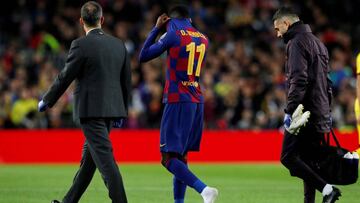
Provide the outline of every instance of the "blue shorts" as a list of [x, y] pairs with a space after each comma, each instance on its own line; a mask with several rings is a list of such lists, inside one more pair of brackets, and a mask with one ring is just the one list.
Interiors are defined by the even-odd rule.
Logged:
[[203, 126], [203, 118], [204, 104], [200, 103], [166, 103], [165, 106], [161, 123], [160, 132], [160, 152], [175, 152], [183, 155], [190, 151], [199, 151], [202, 134]]

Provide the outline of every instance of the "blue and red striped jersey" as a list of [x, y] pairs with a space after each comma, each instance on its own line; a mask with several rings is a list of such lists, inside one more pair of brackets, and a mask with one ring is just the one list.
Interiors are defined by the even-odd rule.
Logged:
[[167, 63], [166, 78], [163, 97], [163, 102], [165, 103], [186, 102], [203, 103], [204, 101], [199, 81], [201, 70], [204, 64], [204, 60], [206, 56], [206, 51], [208, 47], [208, 40], [206, 36], [193, 27], [188, 19], [171, 19], [167, 25], [167, 31], [155, 44], [155, 39], [159, 33], [159, 29], [155, 28], [151, 31], [144, 44], [139, 57], [140, 62], [144, 62], [152, 59], [158, 56], [165, 51], [167, 51]]

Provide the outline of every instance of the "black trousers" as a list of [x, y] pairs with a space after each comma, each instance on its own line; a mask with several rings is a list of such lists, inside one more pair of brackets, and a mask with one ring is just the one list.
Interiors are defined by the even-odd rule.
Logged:
[[113, 203], [127, 203], [127, 200], [123, 184], [122, 178], [114, 158], [112, 146], [109, 135], [112, 124], [111, 119], [97, 118], [98, 119], [90, 118], [80, 120], [82, 130], [86, 138], [83, 148], [81, 164], [80, 167], [75, 176], [71, 187], [63, 199], [63, 203], [77, 203], [93, 178], [96, 168], [100, 171], [105, 184], [109, 191], [109, 196]]
[[298, 135], [293, 135], [285, 131], [281, 156], [281, 162], [285, 167], [289, 169], [291, 175], [301, 178], [304, 182], [304, 203], [314, 203], [315, 199], [315, 191], [316, 189], [321, 192], [325, 185], [327, 184], [320, 174], [318, 174], [307, 164], [310, 157], [315, 156], [316, 150], [320, 144], [322, 137], [325, 133], [319, 133], [315, 131], [315, 129], [310, 126], [306, 126], [306, 127], [302, 129]]

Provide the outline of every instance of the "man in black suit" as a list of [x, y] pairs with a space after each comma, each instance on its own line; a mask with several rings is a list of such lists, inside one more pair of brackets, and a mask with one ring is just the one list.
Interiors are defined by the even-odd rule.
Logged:
[[[63, 203], [71, 203], [78, 202], [84, 192], [89, 184], [97, 167], [100, 172], [109, 191], [109, 195], [113, 203], [126, 203], [127, 200], [120, 172], [114, 158], [112, 146], [109, 135], [112, 126], [117, 127], [121, 127], [122, 119], [127, 118], [128, 106], [131, 93], [131, 83], [130, 60], [123, 42], [118, 39], [107, 34], [102, 31], [101, 26], [104, 21], [102, 14], [102, 8], [98, 3], [91, 1], [84, 4], [81, 9], [81, 15], [80, 22], [86, 32], [86, 36], [77, 39], [72, 42], [68, 57], [64, 68], [57, 77], [52, 85], [39, 103], [39, 111], [44, 111], [48, 108], [51, 108], [65, 91], [72, 81], [76, 79], [76, 88], [74, 92], [75, 101], [74, 112], [74, 118], [80, 121], [81, 128], [86, 138], [83, 148], [81, 164], [70, 189], [63, 199]], [[53, 199], [52, 203], [58, 203], [59, 201]]]

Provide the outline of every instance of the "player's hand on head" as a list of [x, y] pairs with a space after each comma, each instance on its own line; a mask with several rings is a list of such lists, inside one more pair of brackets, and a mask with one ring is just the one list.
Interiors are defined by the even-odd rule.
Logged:
[[158, 28], [160, 28], [166, 24], [170, 19], [170, 17], [166, 14], [164, 13], [158, 17], [157, 21], [155, 26]]

